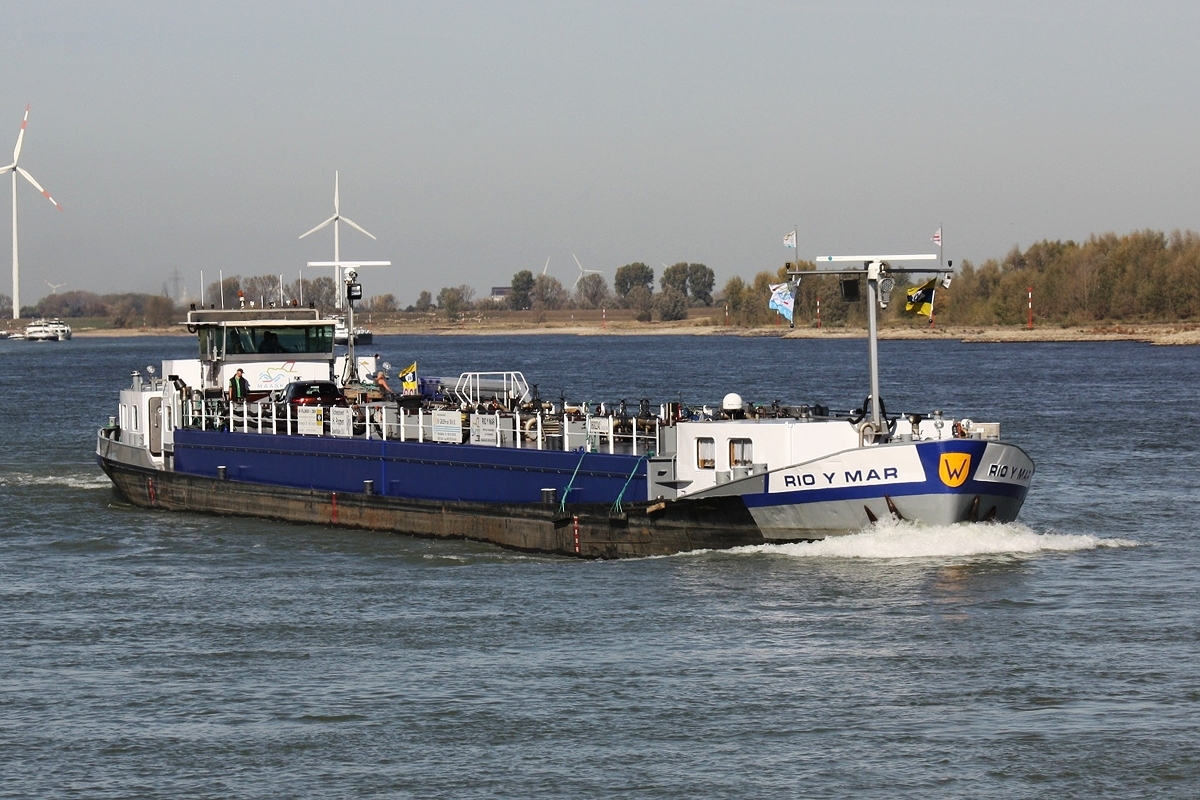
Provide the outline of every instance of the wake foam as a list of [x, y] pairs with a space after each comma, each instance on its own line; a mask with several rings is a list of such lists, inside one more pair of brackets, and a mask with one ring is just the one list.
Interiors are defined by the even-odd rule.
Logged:
[[96, 489], [111, 486], [109, 478], [103, 473], [88, 472], [79, 474], [49, 475], [36, 475], [24, 473], [11, 473], [0, 477], [0, 486], [65, 486], [77, 489]]
[[808, 543], [746, 546], [728, 551], [734, 553], [762, 553], [808, 558], [904, 559], [915, 558], [982, 557], [999, 555], [1024, 556], [1042, 553], [1083, 551], [1101, 548], [1136, 547], [1143, 544], [1133, 540], [1102, 537], [1086, 534], [1039, 533], [1020, 523], [964, 523], [946, 526], [930, 526], [909, 522], [881, 522], [861, 532]]

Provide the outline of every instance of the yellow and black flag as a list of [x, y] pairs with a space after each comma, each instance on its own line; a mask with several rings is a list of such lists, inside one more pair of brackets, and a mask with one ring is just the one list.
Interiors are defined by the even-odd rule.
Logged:
[[418, 391], [417, 362], [414, 361], [409, 367], [401, 372], [400, 376], [402, 384], [402, 395], [416, 395]]
[[907, 301], [904, 311], [932, 318], [935, 289], [937, 278], [935, 277], [923, 284], [906, 289]]

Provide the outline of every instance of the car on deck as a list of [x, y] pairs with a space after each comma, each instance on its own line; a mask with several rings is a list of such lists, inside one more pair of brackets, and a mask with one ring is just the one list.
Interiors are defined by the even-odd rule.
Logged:
[[295, 409], [299, 407], [348, 407], [348, 401], [333, 381], [316, 380], [318, 381], [295, 381], [287, 385], [283, 390], [272, 393], [271, 399], [276, 417], [282, 418], [290, 416], [294, 419], [296, 415]]

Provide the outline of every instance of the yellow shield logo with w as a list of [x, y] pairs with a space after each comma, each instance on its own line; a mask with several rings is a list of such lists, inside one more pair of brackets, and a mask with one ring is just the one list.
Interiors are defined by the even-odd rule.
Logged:
[[952, 488], [960, 486], [965, 482], [969, 474], [971, 459], [970, 453], [943, 453], [940, 458], [939, 469], [939, 476], [944, 484]]

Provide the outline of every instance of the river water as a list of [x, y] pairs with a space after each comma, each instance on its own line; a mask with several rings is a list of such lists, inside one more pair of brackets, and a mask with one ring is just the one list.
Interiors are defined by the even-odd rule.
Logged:
[[[967, 344], [923, 341], [881, 343], [884, 396], [890, 410], [933, 410], [994, 422], [1034, 458], [1038, 470], [1019, 523], [930, 529], [895, 525], [827, 542], [615, 562], [589, 562], [511, 552], [475, 543], [135, 509], [119, 501], [94, 463], [94, 430], [108, 419], [131, 370], [193, 351], [185, 338], [81, 339], [59, 344], [0, 342], [0, 406], [6, 439], [0, 469], [0, 797], [820, 797], [1192, 797], [1200, 795], [1199, 412], [1200, 348], [1159, 348], [1133, 343]], [[665, 337], [382, 337], [373, 347], [397, 370], [417, 358], [423, 375], [518, 368], [549, 398], [715, 402], [728, 390], [756, 402], [807, 402], [852, 409], [868, 391], [864, 341]]]

